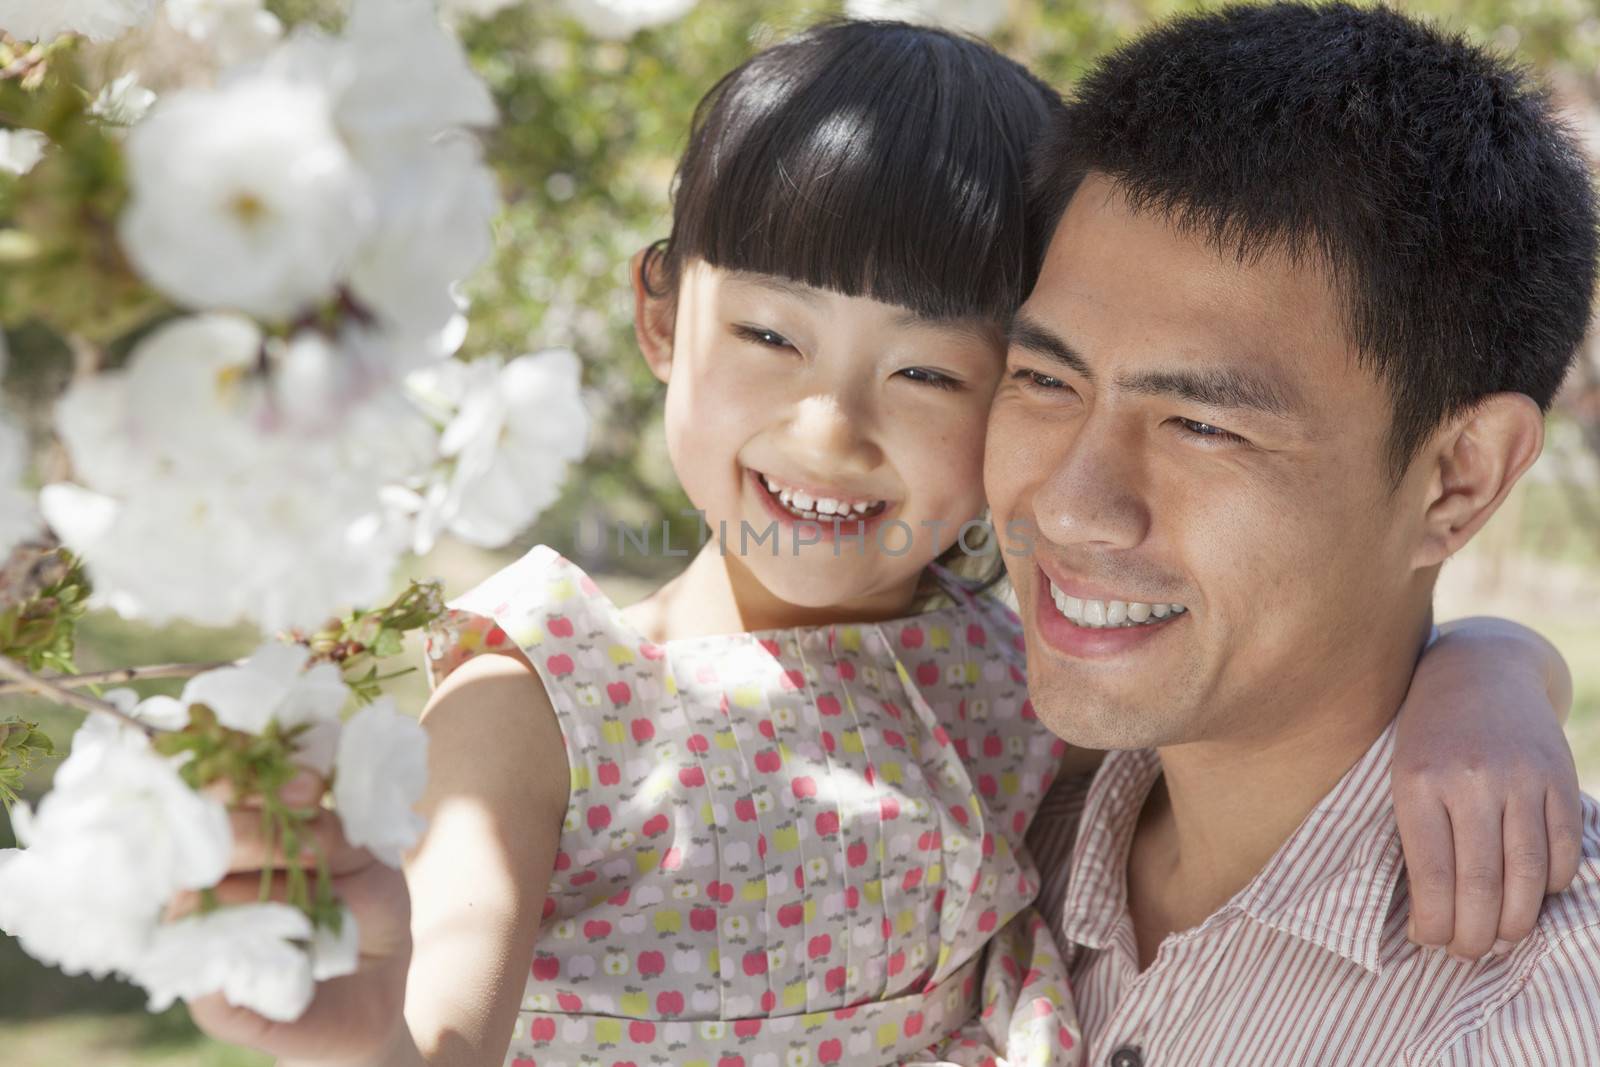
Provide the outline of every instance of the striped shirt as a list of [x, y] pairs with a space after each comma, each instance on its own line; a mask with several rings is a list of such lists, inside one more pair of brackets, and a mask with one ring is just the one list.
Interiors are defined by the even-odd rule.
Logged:
[[1161, 769], [1155, 751], [1110, 753], [1095, 778], [1062, 781], [1033, 824], [1029, 843], [1045, 879], [1039, 905], [1067, 957], [1092, 1067], [1372, 1067], [1376, 1065], [1600, 1067], [1600, 804], [1584, 797], [1584, 857], [1577, 879], [1566, 892], [1547, 899], [1535, 932], [1506, 956], [1468, 964], [1407, 941], [1409, 895], [1390, 791], [1392, 726], [1319, 804], [1254, 880], [1200, 926], [1167, 937], [1150, 967], [1141, 974], [1127, 901], [1126, 860], [1140, 810]]

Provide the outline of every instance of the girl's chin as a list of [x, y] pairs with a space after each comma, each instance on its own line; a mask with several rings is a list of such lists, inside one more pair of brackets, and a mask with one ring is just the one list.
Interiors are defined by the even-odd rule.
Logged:
[[829, 546], [815, 546], [801, 549], [799, 554], [779, 558], [746, 556], [742, 563], [770, 595], [797, 608], [819, 611], [834, 609], [846, 611], [874, 603], [886, 603], [912, 597], [920, 577], [921, 567], [905, 567], [902, 560], [894, 560], [895, 568], [886, 568], [883, 561], [864, 556], [853, 559], [842, 553], [836, 558]]

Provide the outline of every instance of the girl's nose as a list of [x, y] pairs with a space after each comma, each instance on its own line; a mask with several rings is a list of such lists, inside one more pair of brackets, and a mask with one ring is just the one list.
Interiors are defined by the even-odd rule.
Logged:
[[795, 408], [789, 432], [796, 449], [796, 460], [810, 464], [819, 476], [831, 472], [866, 474], [877, 468], [884, 460], [884, 454], [875, 439], [871, 414], [860, 406], [847, 408], [833, 394], [818, 394], [802, 399]]

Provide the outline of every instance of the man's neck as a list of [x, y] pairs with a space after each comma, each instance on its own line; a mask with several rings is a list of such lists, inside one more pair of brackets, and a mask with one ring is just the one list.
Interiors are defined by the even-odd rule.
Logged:
[[[1254, 879], [1310, 813], [1372, 745], [1392, 721], [1407, 691], [1417, 654], [1397, 640], [1398, 653], [1378, 654], [1363, 669], [1341, 671], [1342, 682], [1329, 682], [1314, 701], [1285, 709], [1281, 725], [1250, 737], [1194, 742], [1160, 749], [1162, 775], [1144, 804], [1128, 858], [1129, 901], [1142, 967], [1149, 965], [1167, 935], [1194, 927], [1216, 912]], [[1420, 651], [1423, 634], [1409, 648]]]

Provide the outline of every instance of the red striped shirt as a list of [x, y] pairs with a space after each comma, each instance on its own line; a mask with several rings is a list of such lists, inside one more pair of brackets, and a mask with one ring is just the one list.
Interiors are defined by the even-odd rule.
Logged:
[[1506, 956], [1468, 964], [1411, 944], [1406, 937], [1409, 897], [1390, 789], [1392, 727], [1329, 793], [1254, 880], [1202, 925], [1167, 937], [1150, 967], [1141, 974], [1127, 901], [1126, 858], [1140, 810], [1161, 769], [1154, 751], [1111, 753], [1091, 782], [1064, 782], [1052, 793], [1034, 823], [1029, 842], [1045, 880], [1039, 904], [1066, 954], [1092, 1067], [1372, 1067], [1379, 1064], [1600, 1067], [1600, 804], [1585, 796], [1584, 860], [1571, 888], [1547, 899], [1535, 932]]

